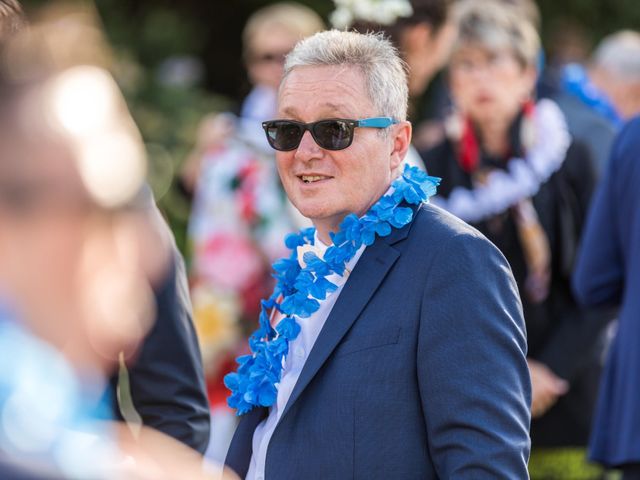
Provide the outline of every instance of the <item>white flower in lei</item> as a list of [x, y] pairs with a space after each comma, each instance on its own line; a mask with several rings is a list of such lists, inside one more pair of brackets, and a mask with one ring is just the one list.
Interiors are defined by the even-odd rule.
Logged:
[[515, 157], [508, 160], [506, 170], [494, 170], [488, 175], [484, 184], [475, 186], [472, 190], [462, 187], [454, 187], [447, 199], [437, 195], [432, 198], [432, 203], [445, 209], [467, 222], [473, 223], [481, 221], [500, 213], [524, 199], [534, 196], [539, 191], [541, 184], [547, 181], [553, 173], [560, 169], [565, 160], [571, 139], [565, 118], [557, 105], [551, 100], [543, 99], [536, 105], [534, 121], [536, 140], [533, 146], [527, 153], [526, 158]]
[[330, 22], [335, 28], [342, 29], [348, 28], [356, 21], [361, 21], [380, 24], [381, 25], [392, 25], [398, 18], [411, 16], [413, 12], [411, 5], [408, 0], [334, 0], [337, 9], [330, 16]]

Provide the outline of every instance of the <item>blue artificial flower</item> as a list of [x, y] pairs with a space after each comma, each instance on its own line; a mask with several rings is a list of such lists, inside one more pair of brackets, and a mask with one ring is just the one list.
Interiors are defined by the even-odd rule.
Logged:
[[290, 250], [295, 250], [297, 247], [305, 244], [305, 241], [303, 237], [300, 233], [288, 233], [285, 238], [285, 246]]
[[441, 178], [428, 176], [425, 172], [414, 166], [413, 167], [406, 165], [402, 176], [393, 183], [394, 189], [393, 198], [398, 202], [403, 200], [410, 204], [417, 204], [428, 201], [428, 198], [436, 193], [436, 189], [441, 180]]
[[411, 220], [413, 216], [413, 212], [411, 208], [405, 207], [399, 207], [395, 209], [393, 217], [390, 220], [391, 225], [396, 228], [400, 228], [408, 224]]
[[389, 235], [391, 233], [392, 229], [390, 224], [386, 222], [381, 222], [376, 224], [375, 232], [377, 236], [381, 237], [385, 237]]
[[385, 195], [379, 200], [361, 220], [361, 221], [366, 223], [370, 222], [387, 221], [391, 217], [393, 213], [393, 209], [396, 207], [397, 203], [391, 195]]
[[425, 182], [429, 176], [425, 172], [416, 166], [412, 166], [406, 163], [402, 174], [402, 178], [409, 182], [420, 184]]
[[275, 379], [279, 382], [280, 374], [280, 369], [283, 357], [288, 353], [289, 347], [289, 343], [287, 338], [281, 336], [265, 344], [264, 354], [260, 357], [265, 359], [265, 365], [268, 366], [268, 372], [270, 372], [274, 369], [278, 371], [278, 373]]
[[346, 264], [355, 254], [357, 250], [352, 246], [348, 244], [342, 247], [332, 246], [325, 251], [324, 260], [329, 266], [331, 270], [339, 275], [343, 275]]
[[315, 227], [307, 227], [309, 228], [301, 229], [300, 233], [306, 241], [306, 243], [312, 244], [314, 240], [316, 231]]
[[348, 214], [345, 218], [341, 224], [340, 229], [344, 230], [345, 236], [347, 241], [352, 243], [356, 250], [360, 247], [361, 243], [361, 234], [362, 226], [359, 218], [354, 214]]
[[276, 400], [277, 396], [277, 389], [273, 383], [265, 379], [260, 383], [259, 387], [255, 390], [255, 395], [257, 398], [257, 404], [264, 407], [268, 407], [274, 404]]
[[285, 295], [289, 295], [293, 292], [296, 279], [301, 269], [299, 264], [296, 259], [284, 258], [273, 263], [273, 269], [275, 273], [272, 276], [276, 279], [279, 290], [279, 294]]
[[298, 294], [304, 294], [306, 297], [308, 294], [312, 284], [313, 284], [314, 278], [313, 274], [305, 269], [301, 271], [296, 280], [294, 287]]
[[285, 238], [285, 244], [288, 249], [295, 251], [297, 247], [311, 242], [314, 237], [315, 233], [315, 228], [312, 227], [301, 230], [299, 233], [289, 233]]
[[301, 328], [299, 324], [295, 320], [295, 318], [291, 316], [287, 316], [278, 323], [276, 330], [281, 336], [290, 341], [296, 339], [299, 333]]
[[313, 297], [319, 300], [324, 300], [329, 293], [336, 291], [338, 287], [335, 284], [323, 277], [318, 277], [312, 284], [309, 290], [309, 294]]
[[425, 182], [421, 186], [422, 189], [426, 196], [425, 202], [428, 202], [429, 198], [437, 193], [437, 188], [441, 182], [441, 178], [437, 177], [429, 176]]
[[303, 257], [304, 262], [307, 266], [307, 270], [311, 271], [317, 276], [326, 276], [331, 273], [331, 269], [328, 263], [322, 259], [317, 256], [314, 252], [306, 252]]
[[270, 323], [270, 319], [267, 310], [264, 306], [265, 301], [263, 301], [259, 317], [259, 323], [260, 329], [255, 333], [259, 333], [259, 337], [269, 336], [273, 336], [273, 330]]
[[361, 237], [362, 243], [368, 246], [372, 245], [375, 240], [376, 229], [377, 223], [370, 219], [366, 219], [363, 223], [363, 227], [361, 233]]
[[407, 182], [399, 182], [395, 186], [395, 190], [393, 194], [394, 199], [399, 202], [403, 200], [410, 204], [417, 204], [422, 202], [426, 197], [420, 187]]
[[296, 315], [301, 318], [307, 318], [317, 311], [319, 307], [319, 302], [312, 298], [308, 298], [308, 295], [304, 293], [296, 293], [296, 294], [286, 297], [281, 304], [281, 311], [287, 315]]

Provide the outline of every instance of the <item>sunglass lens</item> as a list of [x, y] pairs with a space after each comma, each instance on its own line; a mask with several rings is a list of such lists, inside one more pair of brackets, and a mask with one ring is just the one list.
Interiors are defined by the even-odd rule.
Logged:
[[265, 126], [265, 130], [270, 144], [275, 150], [287, 151], [295, 149], [298, 146], [304, 132], [301, 126], [291, 122], [271, 122]]
[[353, 136], [353, 127], [346, 122], [338, 120], [329, 120], [316, 123], [313, 130], [314, 138], [320, 147], [330, 150], [340, 150], [346, 148], [351, 144]]

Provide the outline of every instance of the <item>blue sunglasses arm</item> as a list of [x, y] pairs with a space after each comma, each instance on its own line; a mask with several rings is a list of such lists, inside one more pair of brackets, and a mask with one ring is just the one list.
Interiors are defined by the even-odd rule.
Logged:
[[397, 120], [391, 117], [374, 117], [358, 120], [358, 127], [383, 128], [389, 127], [391, 125], [399, 123]]

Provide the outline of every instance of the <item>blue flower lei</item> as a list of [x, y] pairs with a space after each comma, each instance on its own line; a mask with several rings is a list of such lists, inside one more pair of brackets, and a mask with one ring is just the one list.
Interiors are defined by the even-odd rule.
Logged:
[[[344, 218], [337, 233], [330, 234], [333, 244], [326, 251], [322, 260], [314, 252], [305, 252], [303, 259], [306, 265], [303, 269], [298, 262], [297, 247], [314, 242], [315, 228], [309, 228], [287, 235], [285, 245], [292, 250], [291, 256], [276, 261], [273, 266], [276, 283], [273, 294], [267, 300], [262, 300], [258, 329], [249, 337], [249, 344], [252, 354], [237, 357], [238, 371], [227, 374], [224, 379], [225, 385], [232, 392], [227, 401], [229, 406], [237, 410], [237, 415], [245, 414], [256, 406], [269, 407], [275, 403], [277, 396], [277, 385], [280, 381], [284, 360], [289, 350], [289, 343], [297, 337], [301, 328], [295, 318], [308, 318], [319, 309], [321, 301], [339, 287], [325, 278], [333, 273], [343, 276], [347, 262], [351, 260], [362, 245], [368, 246], [374, 243], [376, 236], [384, 237], [390, 234], [393, 228], [400, 228], [410, 223], [413, 217], [413, 209], [399, 206], [403, 202], [415, 205], [428, 201], [429, 197], [435, 194], [441, 179], [429, 176], [418, 168], [405, 165], [402, 175], [393, 182], [391, 191], [379, 199], [363, 217], [359, 218], [353, 213]], [[271, 325], [268, 312], [274, 308], [285, 316], [274, 329]]]

